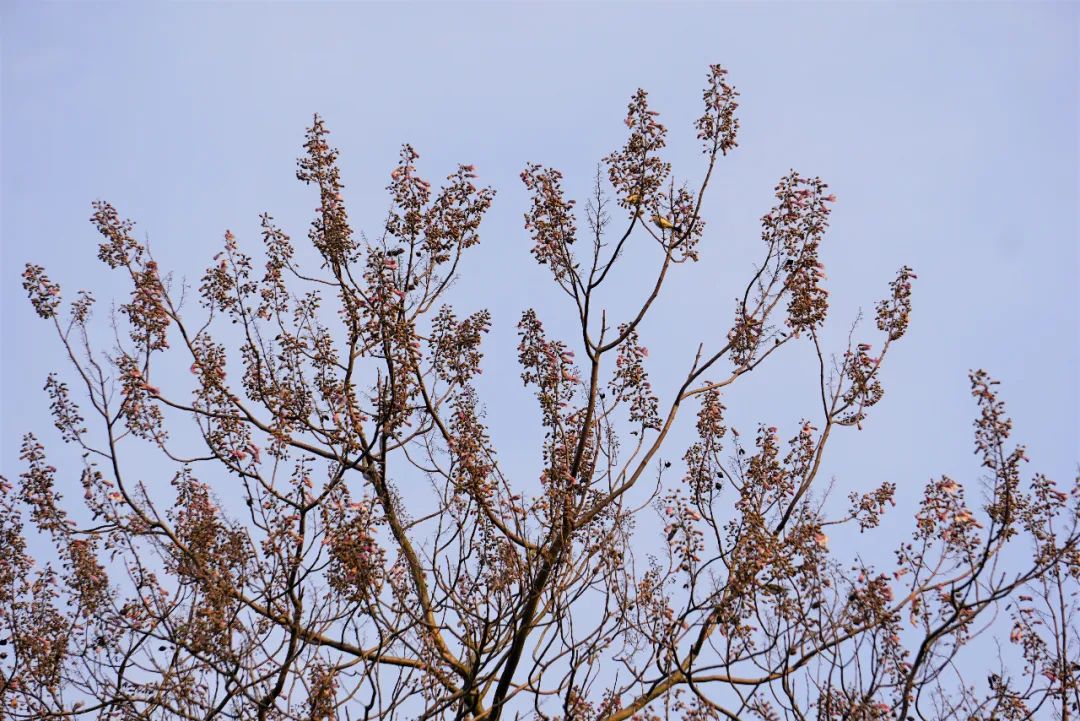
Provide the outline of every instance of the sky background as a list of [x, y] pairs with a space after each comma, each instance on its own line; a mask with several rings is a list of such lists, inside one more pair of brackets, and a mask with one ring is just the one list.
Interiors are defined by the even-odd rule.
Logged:
[[[599, 159], [623, 143], [625, 102], [642, 86], [668, 127], [675, 177], [697, 183], [704, 168], [694, 129], [708, 63], [722, 63], [741, 94], [739, 147], [721, 163], [705, 204], [706, 232], [700, 264], [683, 266], [642, 331], [654, 384], [666, 402], [700, 342], [718, 342], [731, 324], [735, 298], [760, 254], [759, 219], [772, 204], [773, 185], [791, 168], [823, 178], [839, 198], [822, 252], [833, 302], [826, 343], [839, 352], [860, 307], [870, 316], [857, 336], [877, 344], [872, 308], [901, 264], [918, 273], [911, 329], [884, 369], [886, 395], [862, 430], [837, 435], [825, 469], [842, 495], [892, 480], [909, 503], [932, 476], [976, 479], [967, 370], [982, 366], [1002, 381], [1002, 393], [1037, 469], [1068, 482], [1076, 471], [1078, 432], [1078, 246], [1078, 63], [1080, 4], [808, 4], [631, 4], [93, 3], [5, 2], [2, 7], [2, 474], [18, 474], [18, 438], [29, 429], [56, 446], [42, 386], [49, 369], [67, 370], [60, 344], [27, 304], [18, 277], [26, 261], [41, 263], [65, 289], [92, 288], [102, 309], [129, 289], [95, 259], [98, 237], [88, 221], [92, 200], [108, 199], [149, 238], [160, 265], [197, 283], [228, 227], [251, 252], [259, 251], [258, 215], [267, 210], [302, 244], [317, 196], [294, 179], [295, 161], [313, 113], [323, 114], [339, 149], [352, 226], [375, 236], [389, 206], [385, 188], [401, 142], [418, 148], [420, 172], [436, 182], [461, 162], [476, 164], [481, 180], [500, 192], [451, 299], [463, 314], [488, 306], [495, 316], [480, 387], [496, 444], [511, 470], [540, 464], [535, 404], [518, 379], [515, 327], [522, 310], [530, 306], [569, 341], [570, 308], [532, 258], [521, 218], [528, 202], [517, 174], [531, 160], [562, 169], [570, 193], [583, 201]], [[757, 423], [777, 425], [786, 439], [815, 414], [815, 364], [803, 343], [727, 396], [730, 419], [750, 434]], [[627, 314], [655, 260], [644, 247], [630, 259], [605, 303], [615, 319]], [[682, 434], [667, 455], [681, 457], [687, 437]]]

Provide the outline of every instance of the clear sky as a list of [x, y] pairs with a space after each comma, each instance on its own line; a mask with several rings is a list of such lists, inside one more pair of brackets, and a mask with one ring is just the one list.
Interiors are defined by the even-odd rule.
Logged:
[[[259, 212], [269, 211], [299, 240], [305, 235], [316, 197], [293, 178], [304, 131], [315, 111], [325, 116], [341, 155], [353, 227], [376, 234], [388, 204], [384, 188], [401, 142], [417, 146], [421, 172], [438, 181], [459, 162], [471, 163], [500, 193], [453, 300], [464, 312], [491, 306], [495, 320], [482, 387], [494, 438], [511, 463], [538, 464], [533, 402], [517, 380], [514, 326], [522, 309], [532, 304], [558, 329], [569, 318], [546, 273], [533, 265], [521, 219], [527, 202], [517, 174], [528, 160], [564, 170], [569, 191], [583, 197], [599, 159], [622, 143], [625, 103], [637, 86], [646, 88], [670, 131], [671, 158], [678, 178], [700, 179], [700, 152], [692, 128], [708, 63], [723, 63], [742, 94], [740, 147], [722, 165], [704, 208], [709, 223], [700, 264], [683, 268], [643, 333], [657, 390], [671, 390], [699, 340], [716, 339], [728, 329], [737, 290], [759, 250], [758, 220], [771, 204], [773, 184], [790, 168], [825, 179], [839, 198], [823, 251], [834, 305], [828, 339], [838, 350], [859, 307], [870, 313], [900, 264], [918, 272], [912, 328], [885, 371], [887, 394], [860, 434], [853, 429], [837, 438], [828, 468], [843, 493], [891, 479], [911, 499], [931, 476], [975, 477], [967, 369], [983, 366], [997, 377], [1036, 468], [1067, 481], [1076, 470], [1078, 433], [1078, 246], [1078, 57], [1080, 5], [1027, 3], [645, 4], [85, 3], [7, 2], [2, 5], [2, 168], [3, 474], [16, 474], [18, 437], [29, 429], [55, 444], [42, 385], [48, 369], [66, 367], [59, 344], [29, 309], [17, 277], [26, 261], [42, 263], [65, 288], [92, 287], [103, 307], [128, 289], [95, 260], [97, 236], [88, 222], [91, 200], [108, 199], [149, 237], [161, 265], [197, 281], [228, 227], [256, 251]], [[803, 346], [727, 400], [734, 420], [749, 431], [758, 422], [780, 425], [789, 438], [801, 417], [813, 415], [814, 368]], [[644, 267], [630, 265], [608, 307], [632, 298]]]

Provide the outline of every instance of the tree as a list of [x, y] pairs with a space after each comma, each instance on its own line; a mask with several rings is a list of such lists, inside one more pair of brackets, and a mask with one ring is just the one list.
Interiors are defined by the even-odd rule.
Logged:
[[[62, 501], [75, 469], [56, 470], [36, 436], [25, 435], [19, 480], [3, 484], [0, 528], [6, 553], [0, 562], [1, 692], [5, 717], [185, 718], [708, 719], [1005, 719], [1070, 717], [1078, 711], [1079, 483], [1066, 492], [1042, 475], [1024, 480], [1024, 448], [1009, 446], [1011, 424], [989, 376], [972, 372], [976, 447], [986, 471], [980, 505], [960, 482], [944, 477], [927, 485], [910, 531], [881, 569], [830, 553], [828, 534], [847, 524], [871, 535], [894, 498], [891, 483], [851, 496], [849, 507], [831, 502], [817, 477], [830, 436], [862, 425], [883, 394], [882, 363], [908, 328], [914, 272], [902, 267], [876, 311], [876, 343], [854, 341], [832, 358], [820, 338], [829, 307], [819, 255], [834, 198], [823, 181], [794, 172], [778, 181], [775, 206], [761, 218], [762, 258], [739, 295], [727, 337], [704, 339], [686, 374], [666, 393], [653, 392], [639, 331], [670, 274], [697, 258], [704, 235], [701, 203], [716, 163], [737, 145], [737, 95], [720, 66], [711, 66], [696, 129], [704, 150], [704, 179], [696, 190], [677, 184], [661, 154], [667, 132], [640, 89], [628, 104], [626, 144], [605, 158], [584, 213], [564, 194], [559, 170], [530, 164], [521, 176], [532, 197], [524, 219], [536, 262], [547, 267], [581, 326], [574, 341], [552, 338], [531, 309], [518, 324], [521, 378], [535, 392], [544, 434], [538, 483], [501, 470], [474, 383], [492, 316], [482, 309], [464, 317], [442, 301], [495, 196], [462, 164], [438, 191], [418, 175], [414, 148], [404, 146], [388, 187], [393, 206], [380, 237], [362, 241], [350, 226], [335, 151], [318, 116], [309, 131], [296, 176], [318, 191], [320, 205], [308, 235], [322, 266], [302, 267], [288, 234], [263, 215], [264, 261], [246, 254], [230, 231], [196, 290], [201, 309], [184, 308], [188, 287], [163, 273], [128, 221], [106, 202], [93, 205], [102, 261], [132, 282], [131, 296], [114, 315], [115, 349], [102, 354], [91, 341], [92, 296], [82, 290], [63, 313], [60, 289], [38, 265], [27, 265], [23, 284], [38, 315], [53, 323], [70, 361], [70, 381], [51, 374], [45, 386], [59, 435], [82, 452], [80, 511]], [[725, 390], [793, 343], [810, 343], [817, 354], [821, 412], [786, 440], [770, 425], [743, 436], [725, 424]], [[640, 305], [617, 313], [603, 308], [600, 294], [630, 242], [651, 244], [658, 264]], [[675, 466], [661, 454], [677, 420], [696, 410], [696, 438]], [[994, 664], [963, 655], [992, 641], [1002, 641]], [[36, 561], [48, 541], [58, 566]], [[193, 382], [188, 395], [176, 369], [189, 368]], [[651, 531], [646, 518], [656, 510], [664, 530]]]

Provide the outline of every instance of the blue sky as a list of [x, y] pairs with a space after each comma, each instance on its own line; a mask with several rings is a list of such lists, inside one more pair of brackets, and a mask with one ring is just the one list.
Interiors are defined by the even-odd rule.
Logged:
[[[339, 148], [353, 227], [375, 235], [388, 207], [384, 187], [401, 142], [417, 146], [421, 172], [436, 181], [466, 161], [500, 192], [453, 299], [463, 312], [490, 306], [495, 320], [482, 387], [494, 438], [511, 465], [538, 463], [533, 403], [518, 381], [514, 328], [522, 308], [535, 305], [554, 328], [568, 330], [569, 309], [531, 258], [521, 219], [527, 202], [517, 174], [529, 160], [563, 169], [568, 190], [583, 199], [599, 159], [622, 143], [624, 106], [635, 87], [645, 87], [670, 132], [670, 155], [677, 177], [698, 180], [702, 169], [693, 124], [708, 63], [723, 63], [742, 94], [740, 147], [724, 161], [704, 207], [708, 226], [700, 264], [684, 267], [643, 331], [656, 388], [672, 389], [698, 343], [726, 333], [737, 290], [758, 254], [758, 220], [771, 204], [773, 184], [791, 168], [825, 179], [839, 198], [823, 251], [834, 306], [826, 339], [838, 350], [859, 307], [870, 313], [900, 264], [918, 272], [912, 328], [885, 371], [887, 395], [861, 431], [838, 436], [828, 466], [841, 493], [891, 480], [911, 499], [931, 476], [975, 477], [967, 369], [984, 366], [997, 378], [1036, 468], [1067, 482], [1077, 468], [1079, 395], [1078, 60], [1080, 5], [1025, 3], [648, 4], [78, 3], [5, 2], [2, 20], [2, 237], [3, 409], [0, 471], [17, 474], [17, 439], [29, 429], [52, 441], [43, 384], [48, 369], [65, 367], [60, 345], [27, 305], [17, 278], [25, 261], [41, 262], [65, 288], [92, 287], [103, 307], [128, 289], [95, 260], [97, 237], [88, 221], [91, 200], [108, 199], [148, 236], [161, 265], [197, 281], [228, 227], [256, 250], [259, 212], [269, 211], [299, 240], [305, 235], [316, 197], [293, 178], [304, 130], [314, 112], [324, 115]], [[733, 420], [747, 430], [763, 421], [793, 435], [800, 417], [813, 415], [814, 368], [804, 345], [727, 398]], [[647, 267], [636, 257], [627, 267], [608, 307], [627, 311]]]

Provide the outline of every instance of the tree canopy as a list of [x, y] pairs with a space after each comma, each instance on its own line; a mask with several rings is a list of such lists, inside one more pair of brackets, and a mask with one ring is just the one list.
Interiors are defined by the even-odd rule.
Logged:
[[[82, 290], [67, 304], [43, 267], [27, 264], [23, 284], [37, 314], [53, 325], [70, 364], [45, 385], [58, 439], [82, 452], [82, 467], [55, 468], [37, 434], [24, 436], [21, 469], [0, 494], [0, 717], [14, 718], [195, 719], [689, 719], [1069, 719], [1080, 712], [1079, 486], [1024, 473], [1026, 457], [989, 374], [972, 371], [976, 449], [986, 473], [969, 483], [943, 476], [928, 483], [905, 538], [888, 537], [878, 527], [897, 490], [890, 482], [835, 502], [819, 473], [830, 437], [860, 429], [885, 392], [883, 367], [911, 321], [913, 270], [900, 268], [867, 328], [853, 329], [846, 347], [829, 349], [820, 336], [830, 307], [820, 252], [836, 198], [823, 180], [792, 171], [776, 183], [774, 206], [761, 217], [760, 259], [739, 291], [726, 335], [704, 337], [684, 376], [651, 382], [642, 323], [679, 267], [710, 251], [702, 206], [715, 166], [737, 147], [738, 95], [721, 66], [711, 66], [694, 129], [704, 151], [700, 183], [680, 183], [664, 158], [667, 131], [641, 89], [629, 100], [624, 144], [604, 158], [586, 203], [567, 198], [559, 170], [530, 163], [520, 175], [530, 196], [523, 227], [579, 328], [572, 338], [554, 338], [535, 309], [518, 323], [520, 377], [539, 403], [511, 421], [541, 424], [540, 478], [519, 478], [501, 468], [476, 383], [492, 315], [450, 306], [452, 280], [480, 242], [482, 222], [496, 195], [462, 164], [437, 188], [419, 174], [417, 150], [406, 144], [388, 185], [391, 208], [379, 234], [369, 238], [351, 228], [336, 151], [319, 116], [308, 130], [296, 177], [319, 195], [307, 238], [320, 261], [303, 265], [289, 235], [264, 213], [261, 252], [246, 249], [230, 231], [197, 286], [172, 278], [112, 204], [95, 202], [91, 221], [103, 238], [97, 257], [131, 283], [130, 296], [114, 310], [105, 351], [90, 322], [95, 298]], [[820, 408], [815, 418], [790, 419], [791, 434], [766, 424], [741, 434], [725, 420], [727, 389], [796, 343], [813, 347]], [[634, 282], [639, 304], [609, 308], [601, 297], [630, 244], [651, 249], [655, 272]], [[847, 525], [885, 549], [877, 567], [830, 547], [830, 535]], [[695, 439], [673, 450], [674, 423], [689, 416]]]

